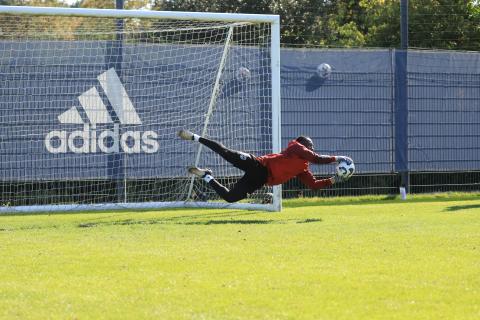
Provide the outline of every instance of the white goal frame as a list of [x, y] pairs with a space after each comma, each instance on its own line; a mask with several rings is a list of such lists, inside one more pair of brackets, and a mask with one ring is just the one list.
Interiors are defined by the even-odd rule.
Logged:
[[[278, 15], [249, 14], [215, 13], [180, 12], [164, 11], [127, 10], [109, 9], [93, 9], [49, 7], [9, 6], [0, 6], [0, 14], [13, 15], [55, 16], [90, 17], [121, 18], [167, 19], [198, 21], [240, 22], [267, 23], [271, 25], [271, 37], [270, 41], [271, 55], [271, 86], [272, 118], [272, 153], [281, 152], [281, 116], [280, 83], [280, 19]], [[225, 208], [274, 211], [281, 211], [282, 206], [281, 201], [282, 190], [280, 185], [273, 187], [273, 200], [271, 204], [230, 203], [222, 202], [206, 202], [184, 201], [156, 202], [127, 203], [81, 204], [49, 205], [7, 206], [0, 207], [0, 213], [15, 212], [49, 212], [102, 210], [149, 209], [182, 207], [191, 208]], [[206, 119], [206, 126], [209, 121]]]

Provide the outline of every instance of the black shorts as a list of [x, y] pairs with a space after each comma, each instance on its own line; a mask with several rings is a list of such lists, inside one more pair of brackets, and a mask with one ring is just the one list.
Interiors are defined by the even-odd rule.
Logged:
[[236, 182], [231, 191], [234, 194], [239, 195], [239, 198], [247, 193], [252, 193], [263, 186], [267, 181], [268, 175], [268, 171], [266, 167], [262, 165], [254, 155], [247, 153], [230, 149], [224, 146], [224, 145], [213, 140], [201, 137], [198, 141], [203, 144], [218, 154], [235, 167], [245, 172], [244, 176]]
[[245, 171], [244, 176], [236, 184], [244, 184], [246, 189], [247, 193], [252, 193], [257, 190], [261, 188], [266, 184], [268, 176], [268, 169], [259, 162], [253, 155], [249, 154], [249, 158], [248, 160], [250, 163], [248, 167]]

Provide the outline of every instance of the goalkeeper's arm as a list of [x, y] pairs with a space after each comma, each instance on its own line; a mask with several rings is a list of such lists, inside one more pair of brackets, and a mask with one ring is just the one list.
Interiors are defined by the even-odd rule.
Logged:
[[301, 158], [306, 160], [309, 162], [316, 164], [326, 164], [336, 162], [344, 161], [351, 165], [352, 159], [346, 156], [341, 156], [321, 155], [316, 153], [312, 150], [308, 148], [301, 144], [293, 145], [287, 149], [287, 153], [293, 153]]
[[323, 179], [316, 179], [313, 175], [308, 169], [297, 176], [303, 184], [310, 188], [314, 190], [328, 187], [336, 183], [343, 182], [342, 178], [336, 175], [329, 178]]

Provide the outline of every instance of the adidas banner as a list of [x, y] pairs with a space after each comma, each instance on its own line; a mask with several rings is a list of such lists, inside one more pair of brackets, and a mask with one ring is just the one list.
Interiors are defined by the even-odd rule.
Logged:
[[[105, 42], [30, 42], [0, 41], [0, 169], [2, 181], [26, 180], [105, 179], [129, 178], [133, 179], [186, 177], [186, 168], [194, 163], [198, 148], [179, 140], [176, 135], [178, 129], [187, 128], [198, 133], [203, 130], [222, 53], [224, 46], [198, 47], [151, 45], [124, 45], [121, 61], [117, 61]], [[233, 148], [258, 154], [271, 150], [269, 85], [255, 85], [266, 79], [260, 76], [262, 68], [270, 68], [269, 64], [260, 65], [260, 59], [250, 61], [243, 57], [262, 54], [258, 49], [231, 49], [221, 79], [221, 89], [215, 102], [214, 111], [208, 121], [208, 134]], [[220, 166], [219, 158], [210, 152], [203, 152], [199, 165]], [[247, 62], [252, 74], [248, 83], [237, 79], [236, 69]], [[225, 174], [236, 173], [235, 168], [226, 168]]]
[[[112, 107], [114, 115], [118, 118], [119, 124], [114, 122], [96, 87], [92, 87], [78, 97], [80, 106], [73, 106], [58, 116], [59, 124], [84, 124], [83, 129], [70, 132], [66, 130], [55, 130], [48, 132], [45, 138], [45, 149], [51, 153], [65, 153], [69, 152], [78, 153], [117, 153], [121, 151], [125, 153], [153, 153], [158, 152], [159, 147], [157, 139], [158, 135], [154, 130], [140, 131], [134, 129], [143, 123], [142, 122], [115, 70], [112, 68], [98, 76], [99, 83]], [[86, 121], [85, 123], [77, 108], [82, 108], [85, 113]], [[120, 126], [129, 126], [129, 130], [120, 134]], [[104, 126], [100, 133], [97, 133], [97, 125], [100, 129], [104, 125], [111, 125]]]

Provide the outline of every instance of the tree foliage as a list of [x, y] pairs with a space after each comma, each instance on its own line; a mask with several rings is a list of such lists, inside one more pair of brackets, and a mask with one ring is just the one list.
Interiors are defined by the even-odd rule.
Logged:
[[[115, 8], [116, 4], [116, 0], [78, 0], [75, 6], [83, 8], [94, 8], [111, 9]], [[152, 1], [148, 0], [124, 0], [124, 9], [139, 9], [144, 8]]]
[[[346, 47], [398, 47], [400, 43], [400, 0], [229, 0], [125, 0], [125, 9], [137, 9], [151, 6], [153, 10], [211, 12], [252, 13], [279, 14], [281, 18], [281, 40], [284, 45], [301, 46]], [[478, 50], [480, 43], [480, 0], [409, 0], [409, 43], [410, 47]], [[57, 0], [0, 0], [1, 5], [23, 5], [64, 6], [65, 2]], [[72, 6], [86, 8], [115, 8], [115, 0], [79, 0]]]
[[58, 7], [65, 6], [63, 2], [59, 0], [0, 0], [0, 5], [21, 6], [26, 6], [24, 5], [32, 6], [36, 6], [51, 7], [56, 6]]
[[[276, 1], [258, 0], [155, 0], [153, 9], [160, 10], [185, 11], [195, 11], [280, 14], [282, 24], [282, 43], [289, 45], [307, 45], [337, 47], [398, 47], [400, 43], [400, 0], [280, 0]], [[480, 4], [475, 0], [409, 0], [409, 33], [410, 45], [415, 47], [453, 49], [478, 49], [480, 34], [479, 22], [480, 14]]]
[[448, 49], [453, 49], [458, 48], [478, 50], [480, 30], [478, 25], [479, 17], [475, 13], [478, 8], [477, 1], [453, 0], [417, 0], [410, 3], [410, 21], [409, 40], [411, 46], [433, 48], [438, 47]]

